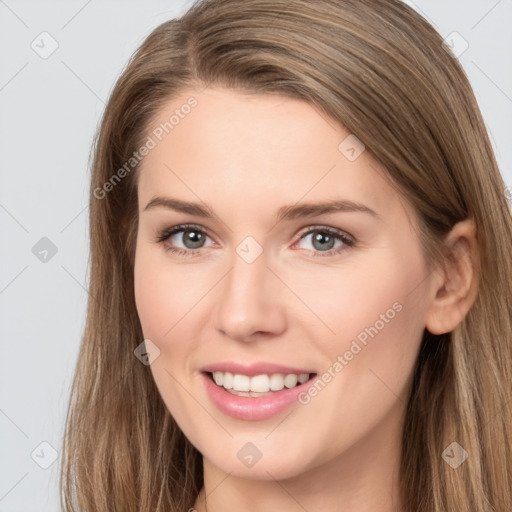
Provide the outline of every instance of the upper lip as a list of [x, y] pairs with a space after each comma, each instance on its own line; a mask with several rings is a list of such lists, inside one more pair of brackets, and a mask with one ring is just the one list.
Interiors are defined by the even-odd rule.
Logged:
[[224, 362], [221, 362], [209, 364], [202, 368], [202, 372], [210, 372], [212, 373], [217, 371], [252, 376], [266, 374], [270, 375], [279, 373], [284, 374], [311, 374], [316, 372], [309, 369], [288, 366], [267, 362], [239, 363], [231, 361]]

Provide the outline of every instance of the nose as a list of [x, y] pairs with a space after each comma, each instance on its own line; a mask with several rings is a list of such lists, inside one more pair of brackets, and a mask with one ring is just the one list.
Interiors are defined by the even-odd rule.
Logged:
[[237, 252], [233, 256], [231, 270], [226, 274], [219, 284], [220, 289], [213, 316], [214, 327], [224, 335], [234, 340], [248, 342], [263, 338], [272, 338], [283, 333], [286, 328], [285, 308], [282, 299], [286, 300], [285, 287], [283, 283], [269, 267], [264, 250], [254, 261], [250, 262], [242, 257]]

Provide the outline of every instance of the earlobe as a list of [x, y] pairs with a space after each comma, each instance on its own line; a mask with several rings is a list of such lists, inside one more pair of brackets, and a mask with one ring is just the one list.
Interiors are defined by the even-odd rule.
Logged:
[[425, 326], [430, 333], [437, 335], [452, 332], [462, 321], [471, 307], [476, 297], [478, 288], [478, 243], [475, 223], [470, 218], [456, 224], [444, 240], [449, 255], [445, 260], [442, 269], [438, 269], [432, 280], [431, 297], [425, 321]]

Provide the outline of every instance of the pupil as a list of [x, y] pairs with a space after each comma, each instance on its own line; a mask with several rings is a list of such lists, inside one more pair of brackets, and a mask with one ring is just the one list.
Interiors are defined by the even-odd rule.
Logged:
[[187, 231], [188, 235], [188, 236], [184, 237], [186, 242], [191, 242], [192, 244], [192, 248], [200, 247], [202, 239], [202, 234], [194, 231]]
[[333, 247], [334, 238], [329, 235], [322, 232], [317, 231], [313, 238], [313, 243], [318, 242], [327, 241], [327, 243], [331, 242], [328, 247], [325, 245], [320, 245], [319, 247], [320, 249], [325, 248], [329, 249]]

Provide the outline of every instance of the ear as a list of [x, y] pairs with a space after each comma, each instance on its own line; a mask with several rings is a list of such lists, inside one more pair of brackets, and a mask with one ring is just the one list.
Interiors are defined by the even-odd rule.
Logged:
[[445, 238], [445, 243], [448, 253], [442, 269], [437, 269], [432, 279], [432, 295], [427, 311], [425, 325], [429, 332], [436, 335], [447, 333], [455, 329], [465, 317], [476, 297], [478, 288], [478, 244], [475, 224], [472, 219], [467, 219], [456, 224]]

